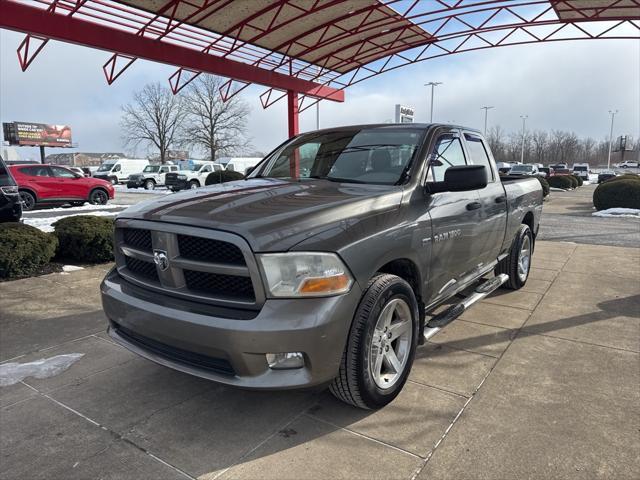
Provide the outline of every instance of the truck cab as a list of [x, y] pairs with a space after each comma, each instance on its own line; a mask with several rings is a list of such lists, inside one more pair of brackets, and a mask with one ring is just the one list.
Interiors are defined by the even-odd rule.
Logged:
[[130, 175], [127, 181], [127, 188], [138, 188], [143, 187], [147, 190], [152, 190], [158, 186], [165, 186], [166, 178], [166, 174], [173, 172], [178, 172], [178, 165], [147, 165], [141, 172]]
[[223, 169], [221, 165], [215, 162], [207, 161], [205, 162], [198, 162], [174, 172], [166, 174], [166, 186], [173, 191], [177, 191], [187, 189], [195, 189], [205, 185], [206, 179], [209, 174], [215, 171], [220, 171]]

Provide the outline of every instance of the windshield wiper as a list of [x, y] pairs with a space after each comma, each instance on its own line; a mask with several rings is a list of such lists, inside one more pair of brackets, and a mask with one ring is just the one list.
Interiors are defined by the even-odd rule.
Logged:
[[345, 178], [336, 177], [322, 176], [309, 176], [308, 178], [316, 179], [325, 180], [332, 182], [341, 183], [348, 183], [367, 184], [368, 182], [360, 180]]

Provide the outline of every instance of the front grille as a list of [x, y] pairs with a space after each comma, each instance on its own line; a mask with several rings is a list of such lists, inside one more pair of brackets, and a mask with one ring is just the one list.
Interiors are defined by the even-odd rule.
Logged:
[[184, 270], [184, 275], [187, 288], [196, 292], [204, 293], [210, 295], [221, 295], [240, 299], [248, 301], [255, 301], [255, 296], [252, 283], [250, 277], [234, 276], [197, 271], [189, 270]]
[[177, 173], [167, 173], [165, 176], [165, 184], [168, 185], [177, 185], [179, 182]]
[[128, 270], [136, 275], [158, 282], [159, 280], [158, 275], [155, 264], [150, 262], [143, 261], [132, 257], [126, 256], [125, 260]]
[[183, 235], [178, 235], [178, 240], [180, 255], [185, 258], [193, 260], [208, 262], [238, 265], [246, 265], [244, 257], [241, 251], [237, 246], [227, 242], [206, 238]]
[[117, 334], [127, 341], [143, 349], [175, 362], [204, 369], [226, 375], [235, 375], [235, 371], [231, 365], [227, 360], [208, 356], [170, 346], [147, 337], [138, 334], [117, 324], [115, 327]]
[[151, 232], [149, 230], [129, 228], [125, 228], [123, 231], [123, 237], [125, 244], [132, 247], [151, 252], [152, 248]]
[[[137, 285], [169, 295], [184, 298], [192, 301], [209, 303], [236, 308], [259, 308], [265, 298], [261, 283], [255, 280], [259, 277], [258, 268], [247, 244], [241, 237], [229, 233], [157, 222], [117, 221], [116, 236], [116, 263], [122, 276]], [[156, 267], [156, 260], [163, 269]]]

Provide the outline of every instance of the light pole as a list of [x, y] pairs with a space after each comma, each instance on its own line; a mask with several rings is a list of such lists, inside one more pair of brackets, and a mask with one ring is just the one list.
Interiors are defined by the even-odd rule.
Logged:
[[423, 85], [426, 86], [431, 86], [431, 95], [430, 116], [430, 123], [433, 123], [433, 117], [434, 97], [434, 88], [439, 85], [443, 84], [443, 82], [430, 82]]
[[612, 148], [612, 140], [614, 124], [614, 120], [615, 116], [618, 112], [618, 110], [611, 111], [611, 110], [607, 113], [609, 113], [611, 117], [610, 136], [609, 140], [608, 157], [607, 166], [608, 170], [610, 168], [610, 164]]
[[525, 126], [526, 120], [528, 117], [528, 115], [521, 115], [520, 118], [522, 118], [522, 135], [521, 156], [521, 163], [524, 163], [524, 156], [525, 136]]
[[480, 108], [485, 110], [484, 121], [484, 135], [486, 138], [487, 130], [488, 110], [495, 108], [492, 106], [484, 106]]

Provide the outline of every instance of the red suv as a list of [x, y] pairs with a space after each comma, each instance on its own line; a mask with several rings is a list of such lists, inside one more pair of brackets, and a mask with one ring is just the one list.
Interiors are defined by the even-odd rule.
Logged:
[[108, 200], [114, 198], [114, 188], [109, 182], [99, 179], [81, 176], [64, 167], [51, 165], [35, 164], [9, 165], [8, 167], [18, 185], [24, 210], [31, 210], [38, 204], [60, 204], [69, 203], [73, 205], [81, 205], [88, 201], [93, 204], [106, 204]]

